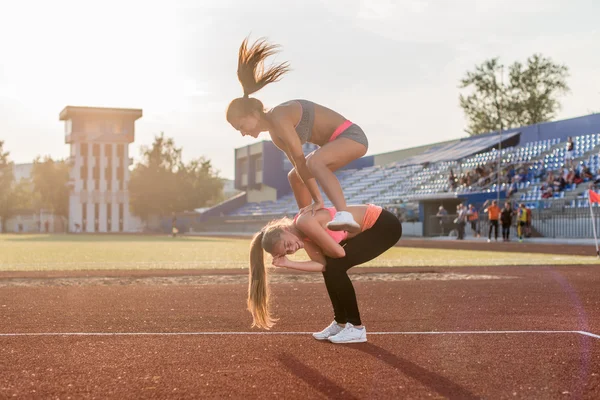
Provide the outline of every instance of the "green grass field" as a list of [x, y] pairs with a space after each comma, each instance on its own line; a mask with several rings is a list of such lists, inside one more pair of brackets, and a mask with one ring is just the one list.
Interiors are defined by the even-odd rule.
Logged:
[[[127, 269], [139, 270], [148, 269], [180, 269], [247, 268], [250, 239], [239, 239], [199, 237], [186, 237], [114, 235], [0, 235], [0, 271], [72, 270]], [[363, 266], [400, 266], [404, 267], [443, 266], [543, 265], [590, 264], [597, 264], [597, 258], [593, 257], [542, 254], [409, 248], [408, 248], [393, 248], [378, 258]], [[293, 259], [306, 259], [305, 252], [299, 252]], [[265, 258], [266, 262], [270, 262], [269, 256]]]

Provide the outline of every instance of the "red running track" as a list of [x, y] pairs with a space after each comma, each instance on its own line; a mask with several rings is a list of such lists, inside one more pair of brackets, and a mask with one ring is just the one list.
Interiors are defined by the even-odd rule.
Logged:
[[[514, 267], [394, 269], [360, 269], [353, 275], [363, 319], [370, 335], [368, 344], [338, 345], [314, 340], [307, 334], [282, 334], [288, 332], [310, 332], [321, 329], [331, 321], [331, 311], [323, 283], [280, 283], [273, 285], [275, 315], [280, 319], [273, 332], [265, 335], [235, 334], [241, 332], [260, 332], [249, 327], [250, 319], [245, 307], [245, 283], [199, 284], [201, 277], [212, 279], [210, 273], [241, 274], [233, 271], [178, 271], [77, 273], [76, 278], [60, 279], [66, 273], [53, 273], [54, 278], [36, 279], [34, 273], [0, 274], [0, 398], [282, 398], [290, 399], [323, 398], [443, 398], [594, 399], [600, 397], [600, 338], [577, 332], [600, 333], [600, 277], [596, 266], [575, 267]], [[460, 331], [501, 331], [505, 333], [407, 334], [411, 332], [456, 332]], [[84, 275], [110, 275], [115, 277], [101, 282]], [[60, 333], [117, 333], [113, 335], [64, 335]], [[441, 280], [449, 273], [460, 274], [461, 280]], [[405, 332], [385, 335], [374, 332]], [[384, 270], [389, 275], [373, 275]], [[138, 333], [162, 333], [158, 335], [142, 335]], [[375, 277], [372, 282], [359, 278]]]

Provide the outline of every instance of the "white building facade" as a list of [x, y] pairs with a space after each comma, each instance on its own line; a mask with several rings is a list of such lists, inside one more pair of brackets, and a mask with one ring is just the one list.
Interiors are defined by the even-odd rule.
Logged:
[[65, 122], [65, 142], [70, 145], [70, 164], [69, 230], [85, 232], [131, 232], [139, 229], [139, 220], [130, 214], [128, 185], [129, 179], [129, 167], [132, 163], [129, 154], [129, 144], [135, 140], [135, 121], [142, 116], [142, 110], [135, 109], [77, 107], [68, 106], [60, 112], [60, 120]]

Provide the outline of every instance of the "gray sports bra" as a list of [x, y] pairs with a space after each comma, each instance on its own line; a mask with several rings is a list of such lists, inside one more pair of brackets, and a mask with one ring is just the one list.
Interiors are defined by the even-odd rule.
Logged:
[[295, 100], [301, 105], [302, 109], [302, 113], [301, 118], [295, 128], [298, 135], [302, 144], [310, 141], [312, 134], [312, 130], [315, 117], [315, 110], [314, 103], [307, 100]]

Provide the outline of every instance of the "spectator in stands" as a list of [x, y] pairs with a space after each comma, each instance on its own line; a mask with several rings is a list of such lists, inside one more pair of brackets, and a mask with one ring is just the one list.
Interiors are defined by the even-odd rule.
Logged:
[[568, 137], [567, 144], [566, 142], [565, 161], [565, 165], [568, 165], [569, 167], [573, 167], [574, 153], [574, 144], [571, 137]]
[[467, 174], [463, 173], [464, 174], [461, 174], [459, 181], [460, 185], [464, 187], [469, 186], [467, 185], [468, 179]]
[[555, 192], [559, 192], [564, 191], [564, 190], [566, 186], [566, 182], [563, 174], [561, 173], [555, 179], [553, 183], [554, 189]]
[[[268, 132], [274, 144], [284, 152], [294, 167], [288, 175], [295, 198], [302, 213], [308, 212], [314, 214], [325, 205], [319, 188], [319, 184], [336, 209], [335, 217], [328, 223], [328, 228], [337, 231], [357, 232], [360, 228], [359, 223], [352, 219], [352, 214], [348, 210], [343, 190], [334, 172], [363, 156], [368, 151], [368, 140], [362, 129], [338, 113], [328, 108], [307, 100], [295, 100], [283, 103], [265, 112], [265, 108], [261, 100], [248, 97], [270, 83], [278, 81], [290, 69], [287, 63], [274, 64], [265, 69], [264, 64], [266, 58], [276, 53], [277, 46], [260, 39], [249, 46], [247, 37], [242, 43], [239, 49], [237, 75], [243, 89], [243, 97], [234, 99], [227, 107], [226, 118], [229, 123], [244, 136], [248, 135], [256, 138], [263, 132]], [[302, 145], [306, 142], [320, 146], [312, 153], [305, 157]]]
[[594, 182], [596, 185], [600, 184], [600, 167], [597, 171], [596, 176]]
[[[492, 229], [496, 230], [495, 231], [495, 241], [499, 240], [498, 239], [498, 224], [501, 211], [497, 204], [497, 200], [493, 200], [490, 206], [484, 209], [484, 212], [488, 213], [489, 225], [488, 242], [491, 242], [492, 233]], [[483, 206], [484, 208], [490, 202], [487, 199]]]
[[550, 171], [547, 176], [546, 182], [550, 185], [552, 186], [554, 185], [555, 177], [553, 171]]
[[534, 177], [538, 179], [539, 179], [543, 178], [546, 174], [546, 168], [543, 166], [545, 165], [542, 165], [537, 168], [534, 174]]
[[567, 184], [567, 185], [571, 185], [574, 183], [575, 175], [574, 168], [570, 168], [565, 179]]
[[466, 176], [466, 186], [469, 187], [473, 185], [474, 180], [473, 175], [471, 171], [469, 171]]
[[559, 170], [557, 177], [563, 176], [562, 177], [566, 179], [566, 178], [568, 174], [568, 170], [562, 167]]
[[581, 176], [580, 172], [578, 168], [575, 168], [574, 171], [574, 176], [573, 183], [577, 185], [578, 185], [583, 182], [583, 179], [581, 177]]
[[512, 180], [516, 173], [515, 171], [514, 164], [513, 166], [512, 164], [508, 166], [506, 175], [508, 179], [509, 182], [512, 181]]
[[476, 167], [475, 172], [479, 177], [483, 176], [484, 172], [484, 170], [481, 164]]
[[512, 220], [514, 213], [511, 206], [510, 202], [505, 202], [504, 207], [501, 211], [501, 216], [500, 216], [502, 227], [502, 231], [503, 241], [506, 242], [510, 241], [510, 228], [512, 224]]
[[581, 174], [584, 181], [585, 182], [586, 182], [593, 179], [594, 177], [588, 166], [584, 164], [582, 168], [582, 170]]
[[473, 204], [469, 204], [467, 212], [468, 221], [470, 222], [472, 232], [474, 237], [480, 237], [479, 220], [479, 215], [477, 210], [474, 206]]
[[553, 196], [553, 187], [549, 185], [544, 185], [546, 186], [542, 186], [542, 193], [541, 197], [544, 199], [552, 198]]
[[[335, 209], [327, 208], [316, 211], [314, 216], [310, 213], [298, 214], [294, 220], [285, 218], [271, 222], [255, 235], [250, 246], [250, 277], [247, 304], [253, 319], [253, 326], [268, 329], [275, 324], [270, 312], [269, 293], [267, 271], [264, 264], [264, 250], [273, 256], [272, 265], [279, 267], [308, 272], [321, 272], [333, 307], [334, 321], [322, 331], [312, 334], [315, 339], [341, 343], [366, 342], [366, 329], [362, 325], [355, 290], [347, 272], [352, 267], [370, 261], [398, 243], [402, 233], [402, 225], [394, 215], [375, 205], [349, 206], [355, 220], [361, 221], [361, 232], [355, 234], [328, 230], [326, 226], [335, 214]], [[302, 248], [306, 251], [311, 261], [300, 261], [290, 260], [286, 257]]]
[[448, 179], [449, 183], [449, 186], [451, 190], [455, 190], [457, 185], [457, 180], [452, 168], [450, 170], [450, 174]]
[[519, 170], [518, 178], [519, 177], [518, 181], [521, 182], [525, 182], [527, 179], [527, 173], [524, 167]]
[[509, 197], [513, 195], [514, 193], [518, 192], [517, 177], [514, 177], [508, 189], [507, 196]]

